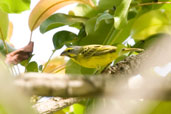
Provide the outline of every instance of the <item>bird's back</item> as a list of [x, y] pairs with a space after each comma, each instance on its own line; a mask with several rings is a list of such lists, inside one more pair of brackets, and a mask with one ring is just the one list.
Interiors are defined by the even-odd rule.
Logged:
[[86, 45], [88, 46], [83, 46], [79, 54], [75, 59], [74, 61], [83, 66], [89, 68], [95, 68], [99, 67], [104, 66], [110, 63], [116, 58], [117, 58], [117, 56], [116, 51], [117, 47], [108, 45]]

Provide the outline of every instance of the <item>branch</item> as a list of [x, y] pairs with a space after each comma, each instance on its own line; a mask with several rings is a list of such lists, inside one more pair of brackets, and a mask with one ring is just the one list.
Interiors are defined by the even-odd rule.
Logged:
[[101, 78], [99, 76], [97, 80], [97, 77], [90, 77], [70, 76], [66, 76], [55, 74], [37, 73], [27, 73], [17, 77], [15, 81], [15, 85], [22, 90], [28, 95], [48, 96], [57, 96], [68, 97], [81, 96], [85, 96], [95, 94], [100, 92], [103, 90], [104, 84], [103, 86], [104, 80]]
[[[70, 76], [66, 77], [67, 76], [60, 76], [53, 74], [44, 74], [31, 73], [27, 74], [23, 75], [25, 76], [20, 77], [15, 80], [15, 85], [19, 88], [21, 88], [26, 94], [42, 96], [54, 96], [69, 97], [92, 96], [96, 96], [104, 94], [108, 96], [116, 96], [114, 95], [120, 91], [124, 91], [126, 90], [132, 92], [130, 96], [134, 96], [134, 93], [140, 93], [140, 91], [144, 91], [145, 92], [149, 90], [161, 91], [165, 91], [161, 93], [163, 94], [167, 93], [167, 97], [164, 99], [170, 99], [171, 95], [171, 86], [170, 88], [171, 78], [169, 76], [165, 78], [156, 76], [154, 77], [144, 78], [142, 83], [141, 86], [137, 87], [135, 85], [135, 89], [130, 88], [126, 83], [121, 80], [116, 80], [113, 78], [108, 76], [104, 77], [100, 76], [88, 77], [87, 78], [74, 76], [74, 77]], [[139, 95], [138, 97], [144, 97], [143, 95]], [[160, 99], [162, 98], [158, 97], [156, 97]]]
[[80, 102], [80, 101], [84, 99], [82, 98], [66, 98], [66, 99], [58, 97], [55, 97], [51, 98], [47, 100], [45, 100], [34, 105], [33, 108], [34, 108], [41, 114], [50, 114], [54, 112], [56, 112], [63, 109], [64, 108], [73, 104], [76, 103]]

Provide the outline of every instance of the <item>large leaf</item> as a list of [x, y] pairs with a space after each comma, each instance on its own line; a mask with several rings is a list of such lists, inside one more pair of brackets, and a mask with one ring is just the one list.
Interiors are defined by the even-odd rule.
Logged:
[[28, 10], [30, 7], [30, 0], [0, 0], [0, 9], [1, 9], [6, 12], [9, 13], [19, 13], [23, 11]]
[[115, 23], [114, 24], [117, 29], [120, 28], [124, 27], [124, 26], [127, 22], [127, 16], [128, 10], [132, 0], [122, 0], [118, 7], [116, 9], [115, 16], [114, 14]]
[[[97, 15], [99, 11], [98, 8], [87, 6], [89, 5], [82, 4], [78, 4], [76, 7], [71, 10], [70, 10], [69, 14], [72, 15], [78, 16], [89, 17], [93, 17]], [[96, 4], [96, 0], [92, 0], [93, 3]]]
[[40, 26], [40, 32], [43, 33], [44, 33], [50, 30], [61, 26], [68, 25], [72, 25], [78, 23], [85, 23], [87, 19], [87, 18], [75, 16], [68, 15], [59, 13], [57, 13], [51, 16], [43, 22]]
[[137, 40], [144, 40], [150, 36], [155, 34], [158, 33], [170, 33], [171, 25], [171, 13], [170, 11], [154, 10], [149, 12], [148, 12], [139, 17], [135, 21], [133, 25], [132, 32], [132, 37]]
[[[171, 10], [171, 4], [164, 3], [166, 4], [161, 4], [161, 5], [160, 9]], [[160, 2], [171, 2], [171, 0], [157, 0]]]
[[110, 45], [122, 43], [124, 41], [129, 37], [131, 33], [131, 29], [134, 21], [136, 19], [131, 19], [133, 20], [129, 20], [127, 24], [125, 25], [126, 26], [118, 30], [113, 31], [112, 35], [113, 33], [113, 35], [112, 39], [108, 41], [107, 45], [108, 44], [110, 44]]
[[105, 13], [101, 13], [100, 16], [99, 14], [96, 21], [95, 30], [97, 30], [100, 24], [103, 20], [107, 23], [110, 23], [110, 20], [113, 19], [113, 16], [107, 12], [103, 12]]
[[77, 39], [77, 35], [71, 32], [67, 31], [59, 31], [61, 32], [57, 32], [53, 37], [53, 42], [55, 49], [59, 49], [63, 47], [63, 45], [66, 45], [64, 44], [68, 45], [74, 41], [77, 40], [76, 37]]
[[83, 67], [76, 63], [71, 60], [69, 60], [66, 65], [66, 74], [86, 74], [84, 75], [93, 74], [95, 71], [95, 69], [92, 69]]
[[113, 25], [113, 22], [107, 23], [103, 20], [103, 22], [102, 20], [98, 26], [97, 30], [95, 30], [96, 22], [97, 17], [96, 17], [89, 19], [86, 23], [85, 27], [87, 28], [85, 28], [87, 35], [87, 36], [79, 40], [79, 45], [83, 45], [96, 44], [103, 44], [104, 41], [108, 34], [110, 30]]
[[5, 40], [7, 37], [8, 29], [8, 25], [9, 21], [8, 18], [8, 14], [0, 10], [0, 39]]
[[38, 4], [35, 7], [31, 13], [29, 19], [29, 27], [32, 32], [35, 29], [45, 20], [53, 13], [57, 10], [67, 5], [74, 3], [82, 3], [92, 5], [86, 0], [40, 0]]
[[64, 74], [65, 70], [64, 69], [66, 61], [65, 62], [64, 57], [56, 57], [52, 59], [47, 63], [44, 64], [47, 64], [46, 68], [42, 70], [44, 71], [42, 72], [51, 73], [59, 73]]
[[110, 8], [116, 7], [120, 4], [121, 0], [100, 0], [99, 3], [99, 4], [98, 8], [103, 11], [107, 9], [112, 9]]

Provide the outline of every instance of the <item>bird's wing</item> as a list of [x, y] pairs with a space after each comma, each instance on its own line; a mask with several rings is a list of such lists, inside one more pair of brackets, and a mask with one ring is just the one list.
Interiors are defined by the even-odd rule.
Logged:
[[83, 56], [84, 54], [84, 57], [88, 57], [95, 56], [104, 55], [104, 54], [116, 52], [116, 47], [112, 46], [108, 46], [98, 45], [93, 45], [89, 46], [85, 46], [82, 52], [81, 52]]

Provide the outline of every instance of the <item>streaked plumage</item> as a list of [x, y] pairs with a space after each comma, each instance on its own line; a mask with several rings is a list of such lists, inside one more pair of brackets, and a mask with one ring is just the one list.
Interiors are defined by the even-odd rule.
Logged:
[[[117, 51], [117, 47], [108, 45], [87, 45], [85, 46], [73, 46], [68, 48], [61, 53], [62, 56], [67, 56], [69, 57], [74, 61], [82, 66], [89, 68], [97, 68], [103, 66], [104, 66], [110, 63], [114, 60], [119, 56]], [[122, 51], [142, 51], [142, 49], [134, 48], [126, 48], [122, 49]]]

